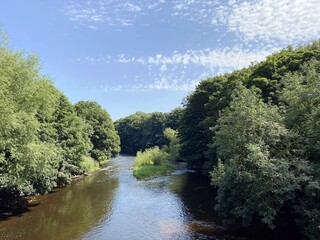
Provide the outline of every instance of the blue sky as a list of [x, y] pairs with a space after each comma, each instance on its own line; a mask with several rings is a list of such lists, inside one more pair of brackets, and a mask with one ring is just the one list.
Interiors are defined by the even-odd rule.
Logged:
[[294, 45], [304, 43], [320, 37], [320, 0], [314, 0], [210, 0], [171, 0], [72, 0], [7, 0], [0, 1], [0, 25], [10, 38], [12, 47], [35, 53], [39, 56], [43, 65], [42, 73], [48, 74], [58, 88], [74, 103], [80, 100], [94, 100], [101, 104], [115, 120], [138, 111], [152, 112], [157, 111], [169, 111], [180, 105], [182, 101], [195, 87], [200, 80], [247, 66], [254, 62], [262, 61], [267, 55], [284, 47], [289, 44]]

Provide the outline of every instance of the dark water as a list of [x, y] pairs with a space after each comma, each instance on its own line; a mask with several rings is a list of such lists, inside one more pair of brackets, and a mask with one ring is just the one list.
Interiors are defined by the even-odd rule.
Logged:
[[137, 181], [132, 175], [130, 168], [133, 157], [121, 156], [112, 160], [106, 169], [95, 174], [75, 181], [69, 186], [44, 196], [36, 197], [32, 205], [27, 212], [0, 222], [0, 239], [57, 239], [61, 240], [66, 239], [151, 239], [224, 239], [230, 237], [222, 236], [221, 229], [215, 224], [216, 218], [212, 210], [214, 197], [208, 182], [196, 173], [188, 172], [180, 170], [169, 176], [147, 181]]

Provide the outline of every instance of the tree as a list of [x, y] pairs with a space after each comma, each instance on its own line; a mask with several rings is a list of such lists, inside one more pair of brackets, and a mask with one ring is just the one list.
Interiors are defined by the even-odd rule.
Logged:
[[275, 219], [279, 212], [286, 202], [293, 199], [295, 190], [298, 189], [299, 180], [291, 169], [297, 169], [297, 164], [294, 159], [286, 158], [286, 154], [281, 149], [283, 140], [286, 136], [286, 130], [283, 124], [283, 119], [279, 113], [278, 107], [262, 102], [256, 89], [247, 89], [240, 84], [236, 89], [229, 107], [224, 110], [216, 128], [214, 143], [221, 161], [212, 173], [213, 181], [219, 186], [216, 208], [223, 217], [226, 224], [232, 224], [240, 220], [244, 226], [250, 224], [253, 218], [258, 216], [262, 222], [273, 228]]
[[142, 112], [138, 112], [127, 117], [120, 119], [115, 122], [116, 128], [119, 134], [121, 141], [121, 148], [123, 153], [134, 154], [138, 151], [142, 151], [148, 148], [156, 146], [161, 146], [166, 144], [170, 141], [164, 137], [163, 132], [166, 126], [167, 122], [167, 113], [156, 112], [148, 114]]
[[297, 195], [295, 203], [295, 209], [297, 217], [296, 221], [301, 228], [304, 235], [311, 239], [317, 239], [320, 234], [320, 177], [319, 173], [320, 165], [319, 161], [320, 155], [320, 78], [320, 64], [319, 60], [314, 59], [309, 62], [301, 66], [301, 71], [291, 74], [287, 74], [283, 80], [285, 87], [280, 98], [283, 104], [284, 110], [285, 122], [288, 129], [290, 129], [290, 151], [300, 158], [308, 161], [308, 168], [299, 174], [304, 174], [305, 178]]
[[95, 102], [85, 101], [81, 101], [75, 104], [75, 108], [77, 113], [92, 129], [92, 133], [90, 134], [90, 138], [94, 148], [90, 152], [92, 157], [100, 162], [107, 160], [117, 155], [120, 151], [120, 139], [113, 123], [110, 116], [107, 111], [102, 108], [99, 104]]
[[171, 160], [178, 161], [180, 158], [180, 153], [181, 147], [180, 140], [178, 136], [178, 131], [174, 130], [170, 128], [166, 128], [164, 131], [164, 136], [169, 140], [169, 144], [164, 146], [162, 150], [166, 151], [169, 155]]

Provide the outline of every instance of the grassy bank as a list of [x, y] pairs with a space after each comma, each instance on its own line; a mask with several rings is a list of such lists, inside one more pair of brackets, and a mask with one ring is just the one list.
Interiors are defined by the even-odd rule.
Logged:
[[138, 152], [134, 162], [133, 165], [133, 174], [136, 178], [141, 179], [147, 179], [165, 175], [171, 172], [174, 168], [171, 164], [168, 163], [167, 159], [169, 158], [169, 154], [164, 151], [160, 150], [159, 147], [154, 147], [152, 148], [147, 149], [143, 152]]
[[167, 163], [165, 163], [161, 165], [147, 165], [136, 167], [133, 168], [133, 175], [138, 179], [148, 179], [156, 177], [165, 175], [171, 172], [174, 168], [173, 166]]

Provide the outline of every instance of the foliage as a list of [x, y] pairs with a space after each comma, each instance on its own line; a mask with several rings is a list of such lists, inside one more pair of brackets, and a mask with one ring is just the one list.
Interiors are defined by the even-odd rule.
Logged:
[[167, 114], [158, 112], [147, 114], [142, 112], [138, 112], [127, 117], [120, 119], [115, 122], [116, 128], [119, 134], [121, 141], [121, 152], [129, 154], [136, 154], [137, 151], [146, 150], [144, 149], [156, 146], [161, 146], [168, 143], [168, 140], [164, 137], [163, 132], [166, 126], [167, 120]]
[[141, 166], [141, 167], [134, 168], [133, 172], [134, 176], [138, 179], [148, 179], [156, 177], [165, 175], [169, 173], [173, 170], [173, 166], [167, 163], [163, 164], [158, 166], [150, 165]]
[[317, 239], [320, 233], [320, 209], [319, 205], [320, 191], [319, 159], [320, 155], [319, 148], [320, 137], [319, 133], [320, 99], [320, 64], [318, 59], [312, 59], [297, 68], [297, 72], [288, 72], [278, 82], [282, 84], [276, 87], [277, 97], [270, 97], [267, 103], [264, 90], [259, 90], [253, 87], [249, 89], [239, 82], [233, 93], [229, 106], [223, 109], [222, 113], [213, 129], [213, 141], [209, 146], [211, 151], [216, 153], [217, 162], [211, 171], [212, 182], [218, 189], [216, 209], [222, 216], [226, 225], [240, 223], [247, 225], [258, 219], [271, 228], [277, 227], [274, 225], [284, 209], [288, 215], [294, 217], [301, 232], [307, 239]]
[[148, 165], [160, 165], [165, 161], [168, 159], [168, 154], [160, 150], [160, 149], [157, 145], [156, 147], [150, 148], [142, 152], [141, 151], [137, 152], [137, 154], [134, 163], [134, 167], [136, 167]]
[[297, 197], [295, 204], [295, 209], [297, 217], [297, 223], [301, 228], [303, 233], [311, 239], [317, 239], [320, 234], [320, 187], [320, 177], [319, 172], [320, 166], [319, 162], [320, 154], [320, 120], [320, 64], [319, 60], [312, 59], [311, 61], [301, 66], [301, 71], [286, 75], [283, 81], [285, 87], [280, 98], [283, 103], [286, 127], [290, 130], [290, 151], [301, 159], [308, 159], [307, 170], [303, 172], [305, 178]]
[[212, 167], [216, 165], [218, 160], [217, 155], [217, 151], [213, 148], [209, 148], [214, 136], [212, 129], [216, 126], [220, 111], [227, 107], [230, 102], [232, 92], [236, 85], [240, 82], [248, 88], [254, 86], [261, 90], [262, 99], [267, 102], [271, 99], [273, 103], [278, 104], [285, 81], [286, 74], [301, 70], [300, 66], [314, 58], [320, 61], [320, 45], [318, 40], [312, 43], [313, 44], [301, 46], [295, 49], [289, 47], [271, 55], [266, 60], [246, 68], [223, 75], [201, 81], [194, 92], [187, 97], [184, 103], [185, 109], [180, 122], [179, 132], [181, 139], [181, 158], [188, 162], [189, 166], [202, 167], [205, 173], [211, 171]]
[[273, 223], [279, 211], [284, 205], [286, 201], [293, 199], [294, 194], [294, 190], [298, 188], [297, 181], [294, 174], [288, 170], [293, 164], [280, 152], [282, 139], [286, 136], [286, 131], [282, 123], [283, 121], [280, 115], [277, 107], [263, 103], [258, 94], [254, 89], [247, 89], [240, 85], [235, 91], [230, 107], [226, 108], [218, 121], [214, 142], [218, 152], [218, 156], [223, 160], [223, 171], [216, 171], [211, 174], [223, 173], [220, 177], [216, 209], [223, 215], [225, 223], [233, 223], [240, 219], [244, 225], [248, 225], [256, 214], [261, 217], [261, 221], [269, 225], [269, 227], [274, 227]]
[[93, 159], [94, 158], [84, 156], [83, 158], [82, 156], [82, 161], [80, 163], [81, 168], [84, 169], [85, 172], [91, 172], [95, 171], [99, 169], [99, 163]]
[[239, 223], [246, 225], [252, 223], [252, 219], [259, 220], [272, 228], [284, 210], [288, 216], [294, 217], [302, 233], [309, 239], [315, 239], [320, 235], [319, 221], [320, 217], [319, 204], [319, 178], [320, 136], [319, 132], [320, 108], [320, 78], [320, 40], [312, 43], [295, 48], [289, 47], [266, 58], [266, 60], [237, 71], [201, 81], [194, 92], [189, 95], [184, 102], [184, 110], [180, 120], [179, 133], [181, 147], [180, 156], [190, 166], [202, 168], [204, 173], [210, 172], [213, 184], [218, 188], [218, 192], [216, 208], [224, 218], [226, 224]]
[[169, 144], [164, 146], [163, 146], [162, 150], [167, 152], [168, 153], [171, 160], [178, 161], [180, 156], [181, 145], [180, 144], [180, 140], [178, 136], [178, 131], [170, 128], [166, 128], [164, 131], [164, 136], [169, 140]]
[[92, 134], [90, 134], [90, 139], [93, 145], [93, 148], [90, 153], [92, 157], [100, 162], [106, 161], [112, 157], [116, 156], [120, 151], [120, 139], [116, 131], [113, 123], [110, 116], [98, 103], [94, 102], [85, 101], [81, 101], [74, 105], [78, 116], [82, 117], [85, 122], [92, 128]]
[[[33, 194], [43, 194], [49, 192], [56, 186], [62, 186], [70, 182], [72, 174], [81, 174], [88, 169], [88, 158], [83, 158], [91, 152], [93, 145], [89, 138], [93, 133], [93, 128], [77, 115], [74, 107], [70, 102], [60, 91], [56, 89], [48, 78], [39, 73], [41, 68], [38, 58], [34, 55], [18, 51], [11, 50], [7, 42], [3, 37], [0, 41], [0, 207], [6, 207], [11, 204], [8, 199], [12, 202], [20, 202], [21, 197]], [[111, 139], [115, 145], [120, 143], [113, 128]], [[110, 117], [107, 121], [112, 125]]]
[[146, 149], [145, 151], [141, 152], [142, 151], [137, 152], [136, 158], [135, 159], [133, 163], [133, 174], [138, 178], [147, 178], [161, 175], [165, 174], [172, 169], [171, 165], [167, 163], [168, 157], [169, 159], [169, 154], [162, 150], [157, 146], [155, 147]]

